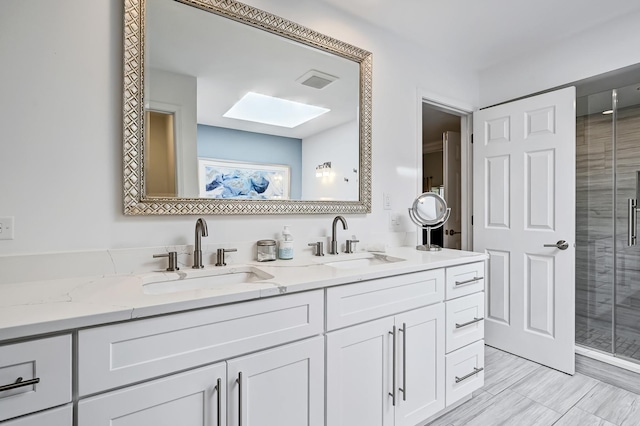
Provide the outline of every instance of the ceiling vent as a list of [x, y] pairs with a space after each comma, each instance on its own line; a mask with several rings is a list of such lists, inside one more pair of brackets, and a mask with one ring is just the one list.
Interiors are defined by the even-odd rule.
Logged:
[[339, 78], [316, 70], [310, 70], [295, 81], [303, 85], [317, 89], [322, 89], [338, 79]]

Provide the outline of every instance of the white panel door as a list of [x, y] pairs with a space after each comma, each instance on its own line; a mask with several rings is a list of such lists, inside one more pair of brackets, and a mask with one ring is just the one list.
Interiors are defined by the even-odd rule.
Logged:
[[444, 197], [448, 205], [451, 209], [451, 215], [444, 227], [444, 237], [443, 247], [453, 249], [461, 249], [461, 243], [462, 239], [461, 234], [462, 223], [461, 206], [461, 138], [460, 133], [447, 131], [443, 135], [443, 152], [444, 174]]
[[391, 395], [393, 390], [391, 381], [392, 365], [392, 351], [394, 320], [392, 316], [359, 325], [328, 333], [326, 338], [327, 348], [327, 393], [326, 397], [327, 417], [327, 426], [353, 426], [357, 425], [376, 426], [392, 426], [394, 422], [394, 409]]
[[[486, 289], [487, 305], [485, 331], [488, 344], [570, 374], [574, 374], [575, 216], [575, 88], [572, 87], [478, 111], [474, 115], [474, 250], [490, 254]], [[562, 240], [568, 245], [564, 250], [551, 246]]]
[[225, 411], [225, 378], [226, 367], [224, 363], [201, 368], [155, 380], [144, 384], [132, 386], [80, 401], [78, 405], [78, 426], [214, 426], [226, 424]]
[[395, 426], [413, 426], [430, 417], [445, 408], [445, 310], [444, 303], [438, 304], [397, 315], [395, 321], [397, 332], [396, 393]]
[[228, 413], [229, 425], [252, 426], [324, 426], [324, 338], [320, 336], [300, 342], [283, 346], [227, 361], [228, 393]]

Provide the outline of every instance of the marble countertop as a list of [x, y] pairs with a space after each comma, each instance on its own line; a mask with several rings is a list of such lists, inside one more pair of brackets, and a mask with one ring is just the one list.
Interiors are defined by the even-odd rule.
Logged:
[[179, 291], [162, 294], [146, 294], [144, 285], [177, 274], [158, 271], [143, 274], [99, 276], [0, 284], [0, 341], [157, 315], [322, 288], [349, 283], [485, 260], [485, 254], [445, 249], [439, 252], [424, 252], [405, 247], [389, 249], [382, 255], [403, 259], [397, 262], [347, 269], [340, 269], [328, 266], [323, 263], [340, 260], [368, 258], [375, 254], [365, 252], [319, 257], [304, 256], [295, 259], [261, 263], [257, 262], [221, 267], [208, 266], [201, 270], [180, 270], [180, 279], [188, 279], [213, 273], [233, 272], [242, 268], [253, 267], [274, 277], [250, 283], [220, 285], [214, 288]]

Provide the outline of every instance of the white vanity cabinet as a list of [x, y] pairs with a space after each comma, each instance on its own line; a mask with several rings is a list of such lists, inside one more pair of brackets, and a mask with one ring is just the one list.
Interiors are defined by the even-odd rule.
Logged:
[[[445, 311], [442, 302], [444, 291], [444, 270], [436, 270], [404, 275], [328, 289], [327, 294], [327, 310], [342, 311], [342, 318], [362, 319], [377, 312], [376, 304], [384, 314], [389, 314], [389, 305], [395, 306], [396, 315], [381, 318], [327, 333], [327, 424], [332, 426], [361, 424], [372, 425], [414, 425], [445, 408], [444, 385], [445, 371], [444, 362], [445, 346], [444, 329]], [[408, 308], [413, 308], [417, 300], [432, 305], [402, 312]]]
[[485, 266], [484, 261], [450, 267], [446, 269], [446, 279], [447, 283], [446, 298], [446, 405], [449, 406], [459, 401], [484, 385], [484, 321], [485, 311], [484, 278]]
[[[0, 421], [28, 414], [69, 403], [72, 399], [72, 378], [71, 335], [65, 335], [38, 339], [12, 344], [0, 346]], [[44, 412], [37, 418], [48, 417], [54, 418], [54, 424], [62, 426], [71, 426], [70, 422], [66, 423], [63, 416], [57, 412], [50, 414]], [[12, 421], [15, 425], [29, 424], [34, 417], [29, 416]]]
[[313, 338], [170, 376], [82, 400], [78, 403], [78, 426], [175, 426], [272, 426], [324, 426], [324, 345], [322, 336]]
[[460, 265], [351, 284], [327, 289], [326, 380], [327, 392], [326, 403], [327, 426], [348, 426], [359, 424], [377, 426], [411, 426], [422, 425], [483, 385], [484, 353], [484, 261]]
[[[124, 425], [247, 426], [289, 425], [294, 426], [324, 426], [324, 352], [323, 325], [323, 290], [309, 292], [166, 316], [84, 330], [78, 332], [78, 380], [81, 399], [78, 404], [78, 426]], [[127, 386], [120, 389], [83, 398], [86, 394], [104, 391], [118, 386]]]

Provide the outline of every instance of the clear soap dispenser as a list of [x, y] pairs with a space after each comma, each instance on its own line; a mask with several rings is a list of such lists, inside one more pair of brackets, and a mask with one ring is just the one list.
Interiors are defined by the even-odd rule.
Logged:
[[282, 237], [279, 242], [278, 255], [279, 259], [288, 260], [293, 258], [293, 247], [294, 249], [293, 237], [291, 234], [289, 225], [285, 225], [282, 233]]

